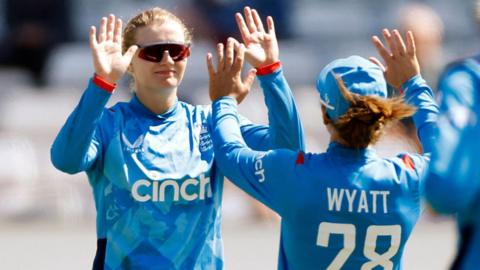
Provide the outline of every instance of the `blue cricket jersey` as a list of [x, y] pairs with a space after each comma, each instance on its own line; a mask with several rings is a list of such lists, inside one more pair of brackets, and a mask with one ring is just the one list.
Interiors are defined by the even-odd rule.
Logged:
[[480, 165], [478, 157], [480, 152], [480, 126], [479, 121], [480, 111], [480, 56], [455, 63], [446, 71], [439, 84], [440, 102], [439, 133], [438, 140], [432, 153], [432, 159], [429, 176], [425, 179], [425, 197], [435, 211], [442, 213], [457, 213], [459, 235], [458, 252], [457, 257], [453, 264], [451, 269], [480, 269]]
[[325, 153], [317, 154], [307, 154], [284, 149], [265, 152], [250, 150], [241, 137], [235, 101], [227, 97], [222, 98], [213, 103], [213, 121], [216, 126], [213, 135], [213, 139], [217, 162], [220, 168], [231, 181], [282, 216], [278, 268], [306, 270], [312, 269], [375, 269], [379, 267], [386, 269], [401, 269], [401, 259], [405, 244], [421, 212], [419, 183], [426, 170], [429, 159], [429, 152], [434, 139], [438, 109], [431, 90], [419, 75], [406, 82], [404, 86], [407, 101], [418, 108], [413, 118], [425, 151], [424, 155], [414, 154], [402, 154], [394, 158], [386, 159], [378, 157], [372, 148], [357, 150], [332, 142]]
[[[150, 111], [134, 96], [129, 103], [119, 103], [108, 109], [104, 108], [111, 95], [91, 81], [77, 106], [58, 135], [51, 149], [51, 159], [56, 168], [71, 174], [86, 170], [94, 196], [97, 213], [96, 221], [98, 241], [97, 253], [93, 269], [223, 269], [223, 247], [221, 233], [221, 213], [220, 209], [224, 176], [216, 169], [211, 134], [211, 106], [193, 106], [179, 101], [165, 113], [157, 115]], [[303, 132], [291, 91], [283, 76], [283, 70], [279, 69], [271, 74], [259, 77], [269, 111], [269, 126], [254, 125], [242, 118], [241, 133], [249, 146], [261, 150], [284, 147], [295, 149], [303, 149]]]

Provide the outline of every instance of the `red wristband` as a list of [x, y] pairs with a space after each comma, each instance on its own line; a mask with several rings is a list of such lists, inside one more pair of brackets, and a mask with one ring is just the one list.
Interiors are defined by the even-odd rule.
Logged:
[[103, 90], [104, 90], [109, 93], [112, 93], [116, 87], [118, 85], [115, 83], [111, 83], [107, 81], [101, 77], [96, 74], [94, 74], [93, 79], [93, 83]]
[[256, 70], [257, 70], [256, 74], [260, 76], [265, 75], [271, 74], [272, 73], [278, 70], [281, 66], [281, 62], [279, 61], [265, 66], [257, 67]]

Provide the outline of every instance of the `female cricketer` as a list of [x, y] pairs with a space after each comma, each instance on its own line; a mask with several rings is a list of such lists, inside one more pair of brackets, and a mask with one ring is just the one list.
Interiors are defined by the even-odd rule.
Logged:
[[[335, 60], [326, 66], [319, 75], [317, 86], [321, 98], [324, 122], [331, 135], [331, 142], [326, 153], [310, 154], [283, 149], [265, 152], [251, 150], [245, 143], [239, 128], [240, 120], [237, 113], [237, 94], [242, 87], [239, 72], [241, 57], [231, 67], [215, 70], [210, 56], [208, 60], [210, 78], [214, 129], [213, 140], [217, 163], [222, 171], [231, 181], [278, 213], [282, 218], [278, 269], [378, 269], [401, 269], [401, 260], [405, 244], [421, 212], [420, 197], [420, 180], [425, 173], [431, 147], [434, 138], [438, 109], [433, 99], [432, 91], [421, 77], [415, 50], [413, 34], [408, 32], [405, 44], [399, 32], [384, 29], [383, 34], [389, 49], [375, 36], [373, 42], [385, 62], [385, 66], [374, 57], [369, 61], [358, 56]], [[387, 123], [412, 115], [425, 152], [421, 155], [405, 153], [389, 159], [379, 158], [370, 146], [378, 140]], [[405, 97], [386, 99], [387, 83], [404, 92]], [[241, 46], [236, 53], [241, 56], [244, 50]]]

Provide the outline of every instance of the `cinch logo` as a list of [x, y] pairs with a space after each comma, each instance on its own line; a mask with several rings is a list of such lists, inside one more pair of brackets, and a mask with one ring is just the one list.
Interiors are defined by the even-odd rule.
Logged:
[[261, 183], [265, 181], [265, 177], [263, 165], [263, 161], [262, 158], [266, 155], [264, 154], [259, 154], [256, 158], [254, 165], [255, 170], [255, 174], [258, 178], [258, 181]]
[[156, 202], [163, 202], [167, 199], [166, 195], [172, 196], [171, 200], [174, 201], [186, 200], [184, 201], [202, 200], [212, 197], [212, 191], [209, 177], [205, 177], [202, 173], [198, 179], [174, 180], [153, 181], [142, 179], [135, 182], [132, 187], [131, 192], [133, 197], [136, 201], [143, 202], [151, 201]]

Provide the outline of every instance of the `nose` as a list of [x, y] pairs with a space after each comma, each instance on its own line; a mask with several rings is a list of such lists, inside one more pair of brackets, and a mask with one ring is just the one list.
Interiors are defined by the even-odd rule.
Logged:
[[174, 63], [174, 62], [169, 53], [168, 50], [165, 50], [164, 52], [161, 60], [160, 63]]

